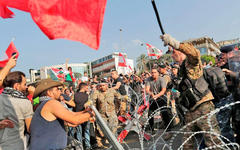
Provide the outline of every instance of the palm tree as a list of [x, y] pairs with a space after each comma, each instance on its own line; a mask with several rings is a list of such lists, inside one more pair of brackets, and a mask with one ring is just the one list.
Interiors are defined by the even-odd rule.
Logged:
[[168, 62], [170, 65], [173, 61], [171, 54], [165, 54], [161, 56], [160, 59], [159, 58], [157, 62], [160, 63]]
[[149, 59], [149, 57], [144, 54], [142, 54], [137, 58], [136, 63], [137, 61], [137, 67], [140, 72], [144, 72], [142, 71], [147, 70], [147, 68], [146, 64], [148, 63]]

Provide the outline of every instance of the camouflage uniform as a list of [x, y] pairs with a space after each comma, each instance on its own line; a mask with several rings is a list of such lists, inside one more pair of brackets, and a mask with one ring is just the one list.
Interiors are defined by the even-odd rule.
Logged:
[[[115, 105], [114, 100], [116, 96], [119, 100], [121, 97], [121, 95], [113, 89], [107, 89], [107, 91], [106, 92], [102, 92], [98, 90], [95, 91], [90, 97], [93, 103], [94, 104], [101, 115], [101, 117], [105, 120], [111, 131], [115, 134], [116, 134], [118, 124], [118, 120], [115, 109]], [[100, 141], [104, 139], [104, 135], [101, 130], [99, 126], [97, 124], [96, 130], [97, 128], [96, 138], [99, 144], [100, 143], [101, 143]]]
[[[186, 73], [187, 77], [193, 80], [200, 78], [203, 74], [203, 69], [200, 57], [200, 51], [196, 49], [193, 45], [186, 43], [181, 43], [179, 48], [178, 50], [185, 54], [187, 57], [185, 63]], [[184, 115], [186, 123], [187, 124], [200, 117], [207, 114], [213, 110], [214, 110], [214, 105], [211, 100], [215, 99], [210, 91], [205, 95]], [[190, 132], [194, 131], [194, 128], [197, 127], [201, 130], [203, 131], [214, 132], [218, 135], [220, 133], [218, 125], [216, 118], [216, 115], [213, 115], [210, 119], [211, 124], [212, 126], [212, 130], [210, 130], [210, 127], [208, 123], [207, 117], [205, 117], [192, 124], [188, 125], [186, 129], [186, 132]], [[207, 147], [209, 147], [217, 144], [218, 146], [220, 143], [220, 141], [217, 136], [206, 134], [204, 134], [205, 143]], [[194, 148], [193, 142], [190, 140], [184, 145], [184, 149], [189, 150]], [[184, 133], [184, 140], [186, 140], [191, 134]], [[180, 72], [181, 74], [181, 69]]]

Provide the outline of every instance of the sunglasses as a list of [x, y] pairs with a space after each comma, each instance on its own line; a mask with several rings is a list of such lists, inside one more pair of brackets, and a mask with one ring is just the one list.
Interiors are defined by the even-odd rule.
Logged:
[[63, 88], [58, 87], [57, 89], [61, 91]]

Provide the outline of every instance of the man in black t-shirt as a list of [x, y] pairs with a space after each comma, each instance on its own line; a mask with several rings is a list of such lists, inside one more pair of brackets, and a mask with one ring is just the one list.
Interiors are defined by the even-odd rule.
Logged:
[[122, 95], [126, 95], [126, 92], [123, 81], [118, 74], [119, 73], [115, 70], [111, 72], [111, 75], [114, 80], [113, 85], [113, 87], [112, 88], [116, 90]]
[[[83, 82], [79, 84], [79, 91], [75, 93], [74, 97], [74, 101], [76, 105], [74, 110], [75, 112], [79, 112], [84, 110], [84, 105], [88, 100], [88, 94], [86, 93], [88, 90], [88, 85], [85, 83]], [[85, 149], [91, 149], [90, 140], [90, 123], [89, 121], [80, 125], [76, 128], [77, 130], [77, 139], [81, 141], [83, 140]], [[83, 136], [84, 138], [81, 137]]]
[[[111, 73], [111, 75], [114, 81], [113, 83], [113, 87], [112, 88], [117, 91], [123, 96], [125, 96], [125, 94], [127, 98], [127, 95], [125, 87], [123, 81], [118, 74], [119, 73], [115, 70], [114, 69]], [[124, 115], [126, 114], [126, 110], [127, 104], [126, 98], [123, 100], [122, 100], [116, 104], [118, 109], [119, 109], [119, 115]]]

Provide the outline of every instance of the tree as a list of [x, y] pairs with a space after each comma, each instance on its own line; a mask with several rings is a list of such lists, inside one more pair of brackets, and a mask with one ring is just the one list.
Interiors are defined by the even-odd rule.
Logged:
[[205, 62], [208, 64], [211, 60], [213, 67], [215, 64], [215, 58], [213, 56], [207, 55], [202, 55], [201, 57], [202, 63]]
[[137, 61], [137, 67], [140, 72], [144, 72], [142, 71], [147, 70], [147, 68], [146, 64], [148, 63], [149, 59], [149, 57], [144, 54], [142, 54], [137, 58], [136, 63]]
[[163, 55], [159, 58], [157, 62], [160, 63], [164, 63], [166, 62], [170, 64], [174, 61], [173, 60], [171, 54], [165, 54]]

